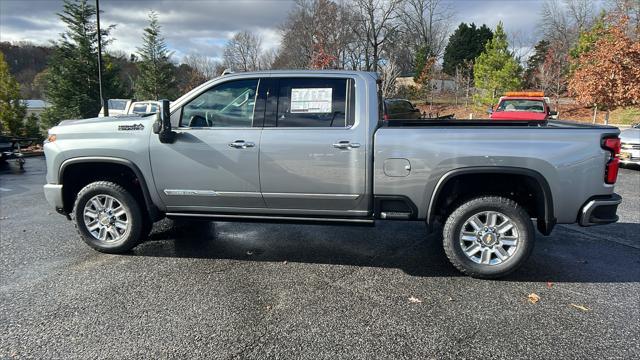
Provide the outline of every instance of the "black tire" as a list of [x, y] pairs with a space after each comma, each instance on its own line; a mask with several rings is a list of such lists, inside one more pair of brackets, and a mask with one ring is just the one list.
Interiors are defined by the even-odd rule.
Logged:
[[[84, 241], [95, 250], [106, 253], [123, 253], [128, 251], [140, 243], [143, 233], [150, 229], [137, 201], [126, 189], [119, 185], [108, 181], [98, 181], [89, 184], [82, 189], [77, 195], [73, 211], [76, 229]], [[97, 195], [107, 195], [116, 199], [122, 206], [125, 210], [129, 225], [120, 238], [114, 241], [106, 241], [100, 240], [92, 235], [85, 223], [84, 209], [88, 202]]]
[[[514, 201], [507, 198], [495, 196], [487, 196], [472, 199], [464, 203], [451, 213], [445, 223], [443, 230], [443, 245], [445, 253], [452, 264], [462, 273], [475, 278], [489, 279], [503, 277], [516, 270], [527, 260], [533, 250], [535, 238], [535, 231], [530, 217], [526, 211]], [[500, 263], [494, 264], [487, 264], [477, 263], [465, 254], [460, 238], [465, 224], [472, 216], [487, 211], [497, 212], [507, 216], [516, 227], [518, 234], [517, 245], [512, 255]], [[491, 258], [495, 255], [490, 255], [491, 261], [498, 261], [497, 257]], [[479, 239], [479, 246], [484, 245]]]

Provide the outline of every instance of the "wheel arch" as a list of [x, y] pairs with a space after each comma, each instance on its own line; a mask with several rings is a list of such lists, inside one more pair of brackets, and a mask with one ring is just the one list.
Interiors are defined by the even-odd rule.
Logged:
[[[123, 158], [111, 157], [78, 157], [65, 160], [61, 165], [58, 175], [58, 184], [62, 184], [64, 193], [65, 187], [64, 180], [67, 173], [73, 169], [83, 168], [103, 164], [108, 164], [123, 167], [131, 171], [137, 180], [141, 191], [144, 208], [149, 216], [150, 220], [155, 221], [162, 217], [161, 212], [153, 201], [145, 178], [142, 172], [136, 164], [129, 160]], [[64, 208], [67, 213], [68, 207], [74, 205], [64, 202]], [[63, 200], [67, 198], [63, 193]]]
[[547, 180], [542, 174], [532, 169], [516, 167], [482, 167], [472, 167], [456, 169], [450, 171], [446, 173], [438, 180], [428, 204], [426, 219], [428, 226], [431, 227], [435, 222], [440, 203], [445, 195], [443, 191], [451, 186], [456, 180], [460, 181], [479, 176], [485, 176], [489, 178], [505, 174], [520, 178], [529, 179], [530, 184], [535, 184], [536, 191], [535, 204], [537, 216], [537, 228], [543, 235], [549, 235], [556, 223], [554, 211], [553, 196], [551, 189]]

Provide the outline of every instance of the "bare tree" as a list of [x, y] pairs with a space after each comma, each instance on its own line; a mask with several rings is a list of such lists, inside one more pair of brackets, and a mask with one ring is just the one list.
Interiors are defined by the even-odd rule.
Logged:
[[594, 20], [594, 7], [591, 0], [546, 0], [543, 5], [542, 14], [542, 25], [545, 38], [551, 41], [561, 41], [567, 43], [568, 47], [576, 42], [581, 31], [588, 29], [592, 24]]
[[220, 70], [222, 66], [221, 62], [215, 60], [211, 58], [198, 53], [190, 53], [183, 58], [182, 62], [187, 65], [199, 74], [203, 79], [208, 80], [220, 75]]
[[407, 38], [415, 39], [414, 47], [425, 47], [433, 55], [437, 57], [441, 56], [447, 43], [447, 36], [449, 32], [449, 25], [453, 15], [453, 11], [449, 3], [443, 0], [405, 0], [401, 9], [402, 19], [407, 34]]
[[324, 63], [329, 62], [325, 67], [336, 68], [344, 68], [348, 58], [348, 45], [353, 39], [352, 25], [353, 21], [353, 11], [343, 3], [330, 0], [296, 0], [296, 5], [289, 15], [282, 28], [282, 40], [280, 50], [273, 66], [281, 68], [308, 68], [321, 57]]
[[262, 40], [260, 36], [248, 31], [242, 31], [235, 34], [226, 44], [224, 50], [224, 61], [226, 66], [239, 71], [252, 71], [259, 70]]
[[389, 60], [380, 64], [379, 67], [382, 81], [381, 85], [381, 89], [383, 97], [392, 97], [396, 92], [396, 81], [400, 74], [400, 70], [393, 60]]
[[359, 13], [358, 20], [359, 25], [354, 29], [357, 35], [366, 42], [365, 53], [365, 69], [368, 71], [378, 71], [382, 46], [386, 43], [389, 38], [399, 27], [397, 20], [398, 12], [403, 0], [354, 0], [354, 4], [358, 9]]
[[640, 0], [608, 0], [609, 6], [618, 16], [626, 16], [628, 19], [627, 27], [628, 25], [627, 35], [633, 39], [637, 40], [640, 39]]

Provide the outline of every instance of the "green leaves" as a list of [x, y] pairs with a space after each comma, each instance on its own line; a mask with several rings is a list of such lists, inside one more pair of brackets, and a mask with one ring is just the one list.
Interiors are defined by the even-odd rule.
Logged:
[[0, 132], [8, 133], [14, 135], [19, 135], [23, 127], [23, 122], [26, 112], [26, 106], [22, 103], [20, 95], [20, 86], [13, 76], [10, 74], [8, 65], [5, 60], [4, 54], [0, 51]]
[[462, 22], [459, 26], [449, 38], [449, 41], [445, 49], [443, 60], [443, 71], [450, 75], [454, 75], [457, 67], [461, 66], [466, 61], [472, 61], [484, 51], [486, 43], [492, 39], [493, 33], [485, 24], [478, 28], [474, 23], [468, 25]]
[[164, 39], [161, 34], [161, 27], [159, 23], [157, 14], [152, 10], [149, 14], [149, 25], [144, 29], [143, 42], [142, 47], [138, 48], [138, 54], [141, 60], [138, 64], [139, 74], [135, 86], [135, 95], [138, 100], [157, 100], [165, 98], [172, 98], [176, 95], [171, 91], [175, 89], [175, 82], [174, 69], [169, 60], [171, 55], [168, 50]]
[[[97, 47], [98, 34], [95, 20], [96, 10], [87, 0], [65, 0], [62, 13], [57, 14], [67, 28], [54, 45], [54, 51], [49, 61], [49, 68], [44, 78], [45, 90], [45, 96], [52, 106], [43, 113], [42, 118], [43, 123], [48, 126], [54, 126], [64, 119], [77, 118], [88, 118], [97, 116], [101, 106], [99, 93]], [[117, 78], [118, 67], [108, 67], [103, 72], [103, 89], [106, 99], [120, 94], [120, 87]], [[109, 42], [108, 35], [113, 26], [101, 31], [104, 45]]]
[[474, 95], [474, 101], [482, 105], [494, 105], [501, 94], [507, 91], [517, 90], [521, 88], [522, 84], [521, 74], [523, 69], [508, 48], [507, 38], [503, 28], [502, 21], [497, 26], [492, 39], [487, 43], [486, 48], [476, 59], [474, 69], [474, 75], [475, 85], [478, 90], [478, 94]]

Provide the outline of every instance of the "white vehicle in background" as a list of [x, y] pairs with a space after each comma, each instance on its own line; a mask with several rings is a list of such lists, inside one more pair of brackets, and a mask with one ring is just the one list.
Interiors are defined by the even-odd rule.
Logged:
[[[109, 99], [108, 102], [109, 112], [109, 116], [113, 116], [122, 115], [128, 114], [128, 111], [132, 103], [135, 102], [135, 99]], [[99, 111], [98, 117], [104, 117], [104, 107]]]
[[634, 124], [631, 128], [623, 130], [620, 135], [621, 143], [620, 162], [623, 164], [628, 165], [632, 164], [636, 165], [640, 165], [640, 124]]
[[153, 114], [158, 112], [161, 104], [157, 101], [141, 101], [139, 102], [134, 102], [131, 104], [127, 113], [130, 114]]
[[[109, 116], [113, 116], [135, 114], [151, 114], [159, 112], [159, 102], [150, 100], [144, 101], [137, 101], [134, 99], [108, 99], [109, 109]], [[97, 117], [104, 117], [104, 109], [103, 107]]]

